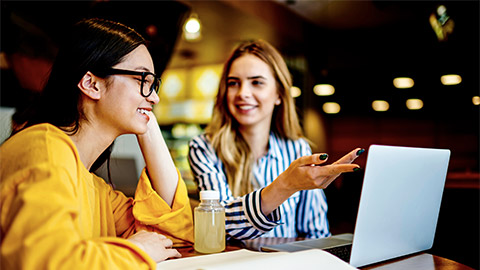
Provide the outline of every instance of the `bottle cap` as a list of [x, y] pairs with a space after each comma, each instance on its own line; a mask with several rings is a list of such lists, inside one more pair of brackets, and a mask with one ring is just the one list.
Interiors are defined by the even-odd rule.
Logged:
[[202, 190], [204, 191], [200, 191], [200, 200], [206, 200], [204, 199], [214, 200], [218, 200], [219, 198], [219, 191], [215, 190]]

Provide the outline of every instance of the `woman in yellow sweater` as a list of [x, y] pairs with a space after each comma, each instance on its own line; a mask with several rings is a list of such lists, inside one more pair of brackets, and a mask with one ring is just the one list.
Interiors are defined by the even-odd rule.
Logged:
[[[1, 235], [0, 260], [2, 269], [154, 269], [157, 262], [181, 255], [171, 246], [193, 242], [193, 227], [191, 211], [185, 185], [173, 163], [151, 107], [159, 101], [157, 93], [160, 83], [159, 76], [154, 74], [154, 65], [143, 38], [132, 29], [119, 23], [98, 19], [88, 19], [76, 24], [60, 49], [49, 79], [43, 93], [43, 98], [23, 129], [8, 139], [0, 148], [0, 198], [1, 206], [0, 221]], [[119, 135], [135, 133], [147, 164], [140, 178], [134, 198], [128, 198], [120, 192], [114, 190], [102, 179], [91, 173], [94, 163]]]

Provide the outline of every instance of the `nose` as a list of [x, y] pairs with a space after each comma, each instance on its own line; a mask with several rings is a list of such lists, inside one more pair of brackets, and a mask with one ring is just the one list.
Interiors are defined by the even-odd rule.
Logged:
[[250, 87], [248, 83], [242, 83], [239, 88], [238, 93], [237, 91], [237, 96], [244, 98], [247, 98], [252, 96], [252, 92]]
[[153, 91], [146, 99], [146, 100], [155, 105], [156, 104], [160, 101], [158, 100], [160, 100], [158, 95], [157, 92]]

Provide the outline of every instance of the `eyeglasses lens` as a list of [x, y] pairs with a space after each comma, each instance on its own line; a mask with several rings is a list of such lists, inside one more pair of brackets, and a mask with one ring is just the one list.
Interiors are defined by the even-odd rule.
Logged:
[[160, 84], [159, 79], [155, 78], [155, 76], [151, 74], [147, 74], [144, 80], [143, 79], [142, 90], [142, 95], [146, 97], [150, 96], [150, 95], [154, 90], [157, 94], [158, 92], [159, 86]]

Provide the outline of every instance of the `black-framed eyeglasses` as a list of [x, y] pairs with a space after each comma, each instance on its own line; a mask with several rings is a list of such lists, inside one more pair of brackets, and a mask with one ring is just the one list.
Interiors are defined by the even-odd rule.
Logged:
[[103, 75], [134, 75], [141, 76], [141, 79], [136, 79], [140, 81], [140, 92], [142, 96], [146, 98], [150, 96], [153, 91], [154, 91], [158, 94], [159, 89], [161, 84], [161, 80], [159, 76], [153, 73], [145, 71], [135, 71], [111, 68], [103, 71], [102, 72]]

